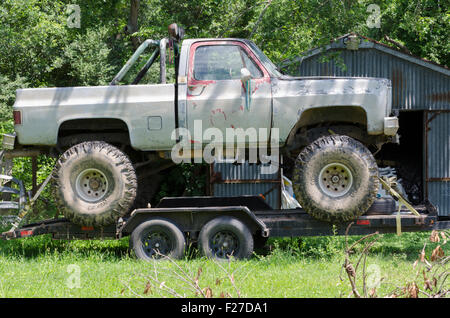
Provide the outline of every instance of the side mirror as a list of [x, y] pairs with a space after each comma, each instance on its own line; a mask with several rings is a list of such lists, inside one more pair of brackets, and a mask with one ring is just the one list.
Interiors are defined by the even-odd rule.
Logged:
[[181, 27], [176, 24], [177, 23], [171, 23], [168, 28], [170, 37], [174, 40], [179, 42], [180, 41], [184, 38], [185, 32], [185, 30]]
[[242, 68], [241, 71], [241, 82], [244, 84], [250, 80], [251, 79], [251, 75], [250, 71], [246, 68]]

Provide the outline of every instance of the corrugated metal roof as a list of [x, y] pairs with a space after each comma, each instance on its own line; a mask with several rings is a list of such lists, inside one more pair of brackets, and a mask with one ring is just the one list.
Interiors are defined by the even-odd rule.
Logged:
[[[359, 50], [347, 50], [345, 45], [348, 34], [335, 40], [324, 48], [319, 48], [308, 51], [302, 56], [283, 64], [285, 66], [296, 62], [295, 76], [339, 76], [388, 78], [392, 81], [393, 109], [406, 110], [429, 110], [450, 109], [450, 70], [446, 67], [404, 53], [368, 38], [360, 36]], [[340, 61], [333, 59], [324, 62], [324, 52], [339, 52]], [[346, 68], [340, 65], [342, 61]]]
[[445, 65], [438, 64], [434, 62], [415, 56], [411, 54], [407, 54], [399, 50], [393, 48], [387, 45], [365, 36], [354, 33], [349, 33], [331, 40], [329, 44], [323, 47], [315, 48], [312, 49], [300, 54], [300, 56], [291, 60], [286, 60], [281, 63], [284, 67], [294, 63], [300, 63], [304, 60], [316, 55], [319, 55], [326, 51], [333, 49], [347, 49], [347, 40], [349, 36], [354, 35], [358, 36], [360, 38], [359, 49], [371, 49], [373, 48], [386, 53], [416, 64], [425, 67], [432, 69], [438, 72], [441, 72], [445, 75], [450, 76], [450, 69]]

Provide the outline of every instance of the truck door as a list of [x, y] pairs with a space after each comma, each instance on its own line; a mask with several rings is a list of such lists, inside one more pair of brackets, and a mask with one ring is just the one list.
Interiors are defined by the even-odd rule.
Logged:
[[[265, 140], [258, 139], [259, 144], [267, 142], [271, 125], [272, 98], [269, 74], [253, 53], [244, 43], [237, 41], [207, 41], [194, 43], [190, 49], [187, 90], [187, 126], [190, 132], [193, 144], [200, 141], [194, 139], [194, 121], [201, 120], [203, 133], [207, 128], [214, 127], [222, 131], [224, 143], [226, 139], [226, 128], [232, 128], [236, 129], [241, 128], [245, 131], [250, 128], [254, 128], [259, 133], [259, 128], [265, 128], [267, 132]], [[241, 81], [241, 68], [247, 68], [251, 75], [250, 85], [244, 85]], [[204, 144], [210, 142], [203, 140]]]

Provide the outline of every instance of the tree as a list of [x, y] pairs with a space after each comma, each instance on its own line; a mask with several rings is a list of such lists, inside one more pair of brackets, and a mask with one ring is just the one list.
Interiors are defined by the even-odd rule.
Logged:
[[130, 12], [129, 17], [128, 24], [126, 27], [126, 31], [130, 36], [131, 34], [131, 40], [135, 49], [140, 45], [139, 38], [138, 38], [132, 35], [135, 33], [139, 30], [138, 25], [139, 10], [140, 4], [140, 0], [130, 0]]

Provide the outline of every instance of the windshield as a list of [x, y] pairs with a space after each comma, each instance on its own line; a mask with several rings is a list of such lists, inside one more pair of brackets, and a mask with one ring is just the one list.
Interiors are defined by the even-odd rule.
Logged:
[[254, 52], [270, 73], [276, 77], [279, 77], [283, 75], [278, 71], [278, 69], [277, 68], [267, 56], [251, 41], [248, 41], [248, 43]]

